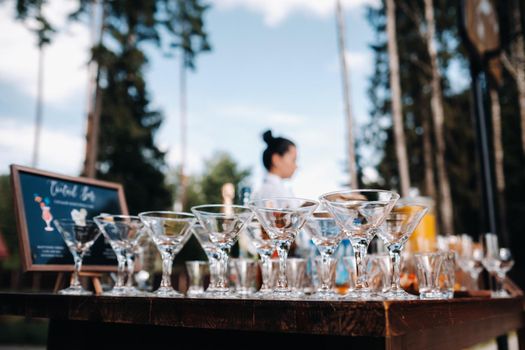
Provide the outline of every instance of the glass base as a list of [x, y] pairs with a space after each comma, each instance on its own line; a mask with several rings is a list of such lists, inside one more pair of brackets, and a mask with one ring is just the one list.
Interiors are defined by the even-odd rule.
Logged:
[[267, 299], [272, 299], [273, 295], [273, 290], [268, 288], [269, 289], [261, 289], [255, 293], [253, 295], [254, 298]]
[[93, 292], [85, 290], [85, 289], [80, 286], [71, 286], [69, 287], [58, 291], [58, 294], [65, 295], [93, 295]]
[[379, 298], [378, 297], [377, 293], [373, 293], [370, 289], [366, 288], [362, 288], [358, 289], [352, 289], [342, 296], [341, 299], [346, 300], [376, 300]]
[[416, 300], [420, 299], [418, 297], [407, 292], [402, 289], [398, 289], [400, 290], [391, 290], [387, 292], [382, 294], [383, 298], [387, 300]]
[[512, 296], [507, 292], [504, 290], [500, 290], [498, 291], [492, 291], [491, 293], [491, 297], [494, 298], [507, 298]]
[[185, 295], [177, 291], [171, 287], [161, 287], [155, 291], [150, 295], [154, 297], [174, 298], [183, 298], [184, 296]]
[[335, 300], [339, 299], [340, 296], [333, 290], [317, 290], [317, 291], [309, 296], [309, 299], [316, 300]]
[[235, 298], [237, 297], [233, 291], [228, 288], [214, 287], [209, 287], [202, 295], [202, 297], [207, 298]]
[[113, 287], [111, 290], [103, 292], [102, 295], [105, 296], [127, 296], [126, 289], [125, 287]]

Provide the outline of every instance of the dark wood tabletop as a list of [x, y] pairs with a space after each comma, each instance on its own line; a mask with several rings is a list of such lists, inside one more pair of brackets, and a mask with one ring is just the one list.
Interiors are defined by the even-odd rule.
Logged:
[[432, 349], [458, 349], [473, 345], [524, 327], [522, 296], [500, 299], [481, 297], [460, 297], [449, 300], [419, 301], [284, 301], [241, 299], [170, 299], [147, 297], [65, 296], [55, 294], [2, 292], [0, 296], [0, 314], [49, 319], [58, 324], [82, 324], [85, 330], [86, 325], [114, 325], [122, 328], [127, 326], [156, 327], [183, 330], [196, 330], [242, 334], [263, 336], [267, 335], [316, 336], [325, 339], [348, 339], [353, 338], [379, 340], [380, 347], [389, 348]]

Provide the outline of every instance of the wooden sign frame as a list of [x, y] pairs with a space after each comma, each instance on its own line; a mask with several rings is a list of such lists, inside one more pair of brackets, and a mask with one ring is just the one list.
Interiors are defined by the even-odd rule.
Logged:
[[[21, 174], [26, 174], [39, 176], [47, 178], [51, 180], [72, 182], [78, 184], [98, 188], [113, 190], [117, 192], [120, 209], [120, 213], [109, 213], [116, 214], [128, 215], [128, 210], [125, 198], [123, 186], [121, 184], [82, 177], [73, 177], [32, 168], [13, 164], [11, 167], [11, 180], [15, 210], [21, 263], [24, 271], [74, 271], [73, 263], [69, 264], [41, 264], [33, 262], [28, 225], [27, 216], [25, 210], [22, 185], [21, 182]], [[82, 271], [116, 271], [117, 266], [115, 261], [115, 265], [102, 265], [82, 264]], [[99, 237], [97, 240], [103, 239]]]

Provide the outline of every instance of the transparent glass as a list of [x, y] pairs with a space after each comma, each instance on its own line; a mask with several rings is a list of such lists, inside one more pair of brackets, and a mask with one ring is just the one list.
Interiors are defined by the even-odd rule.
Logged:
[[442, 299], [443, 297], [442, 293], [440, 292], [439, 279], [443, 258], [443, 254], [437, 253], [419, 253], [414, 255], [418, 280], [420, 299]]
[[192, 214], [179, 212], [162, 211], [158, 212], [144, 212], [139, 214], [140, 219], [142, 220], [148, 229], [148, 233], [155, 244], [162, 258], [162, 278], [160, 286], [152, 295], [159, 297], [183, 297], [184, 295], [172, 287], [171, 278], [172, 267], [174, 258], [182, 248], [190, 236], [192, 226], [195, 222], [195, 218]]
[[286, 270], [286, 261], [289, 250], [299, 231], [305, 223], [307, 218], [315, 211], [319, 204], [317, 201], [297, 198], [277, 197], [275, 198], [263, 199], [251, 202], [250, 206], [254, 211], [259, 221], [272, 240], [279, 256], [279, 276], [277, 281], [277, 285], [273, 293], [273, 297], [293, 297], [287, 283]]
[[333, 256], [340, 243], [346, 236], [343, 230], [337, 224], [334, 218], [327, 212], [314, 212], [307, 220], [304, 229], [310, 236], [321, 256], [322, 265], [319, 271], [320, 286], [312, 296], [313, 298], [328, 299], [334, 299], [339, 297], [333, 288], [335, 282], [335, 273], [336, 261]]
[[406, 243], [428, 210], [427, 206], [407, 203], [395, 206], [389, 214], [384, 222], [377, 231], [377, 235], [384, 241], [389, 253], [391, 260], [391, 285], [389, 291], [383, 294], [384, 298], [396, 300], [404, 300], [417, 299], [417, 297], [408, 293], [401, 288], [400, 283], [400, 275], [401, 255]]
[[134, 252], [137, 248], [139, 240], [145, 231], [144, 224], [138, 216], [118, 215], [99, 215], [93, 219], [112, 248], [117, 258], [118, 266], [116, 283], [110, 291], [102, 293], [105, 295], [116, 296], [138, 295], [142, 293], [132, 286], [128, 286], [124, 284], [126, 275], [129, 271], [134, 269], [133, 258]]
[[466, 234], [462, 234], [460, 237], [460, 250], [457, 259], [457, 263], [460, 269], [470, 277], [470, 285], [468, 286], [463, 285], [461, 288], [473, 290], [478, 290], [479, 288], [478, 282], [480, 273], [483, 269], [482, 261], [483, 257], [483, 250], [480, 244], [473, 242], [472, 238]]
[[101, 233], [101, 232], [95, 222], [91, 220], [84, 220], [81, 222], [68, 219], [53, 220], [58, 231], [61, 235], [65, 243], [72, 255], [74, 260], [74, 274], [69, 287], [58, 292], [59, 294], [74, 295], [91, 295], [92, 292], [85, 290], [81, 285], [79, 279], [79, 273], [81, 269], [83, 257], [89, 250]]
[[198, 297], [204, 295], [204, 279], [208, 271], [208, 266], [207, 262], [203, 261], [194, 260], [192, 261], [186, 261], [185, 263], [188, 276], [189, 286], [186, 294], [189, 297]]
[[260, 289], [256, 294], [256, 296], [263, 297], [268, 296], [273, 292], [272, 279], [272, 255], [275, 250], [273, 241], [257, 220], [253, 220], [247, 225], [247, 229], [242, 232], [247, 235], [250, 243], [254, 246], [261, 259], [261, 266], [262, 284]]
[[213, 294], [220, 290], [221, 286], [218, 284], [219, 278], [221, 274], [220, 270], [220, 266], [221, 250], [217, 247], [211, 242], [210, 237], [207, 231], [201, 224], [197, 223], [193, 225], [192, 230], [193, 234], [197, 239], [204, 251], [208, 259], [210, 278], [209, 284], [204, 294]]
[[356, 276], [355, 287], [352, 293], [347, 294], [347, 297], [352, 298], [366, 299], [370, 297], [367, 281], [365, 265], [365, 260], [369, 243], [375, 236], [378, 228], [383, 222], [394, 206], [399, 197], [397, 193], [390, 191], [369, 189], [371, 190], [352, 190], [332, 192], [323, 195], [319, 198], [331, 214], [332, 214], [336, 221], [346, 233], [351, 242], [354, 251], [356, 263]]
[[[504, 288], [504, 282], [506, 277], [506, 273], [513, 267], [514, 261], [511, 252], [508, 248], [503, 248], [495, 249], [493, 245], [491, 249], [485, 249], [485, 255], [482, 261], [484, 267], [495, 279], [496, 284], [491, 293], [493, 298], [505, 298], [511, 296]], [[495, 244], [497, 247], [497, 240]]]
[[227, 274], [228, 268], [229, 251], [238, 238], [240, 233], [253, 216], [253, 212], [247, 207], [235, 205], [203, 205], [192, 207], [191, 209], [208, 235], [211, 243], [220, 250], [218, 274], [216, 285], [207, 295], [214, 297], [233, 296], [228, 286], [228, 278]]

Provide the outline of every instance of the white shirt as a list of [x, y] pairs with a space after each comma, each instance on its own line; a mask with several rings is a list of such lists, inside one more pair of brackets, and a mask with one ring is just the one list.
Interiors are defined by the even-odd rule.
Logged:
[[254, 192], [253, 197], [254, 200], [259, 199], [269, 198], [276, 197], [294, 197], [294, 194], [286, 180], [283, 179], [277, 175], [271, 173], [267, 173], [260, 188]]

